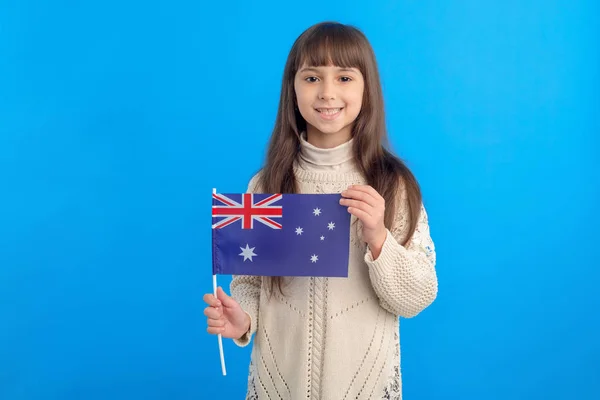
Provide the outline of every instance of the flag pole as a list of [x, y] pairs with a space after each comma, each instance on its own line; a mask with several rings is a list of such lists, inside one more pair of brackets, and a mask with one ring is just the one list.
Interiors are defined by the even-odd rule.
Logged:
[[[222, 370], [222, 375], [226, 377], [226, 370], [223, 347], [222, 336], [221, 334], [218, 334], [218, 342], [219, 346], [220, 358]], [[213, 273], [213, 288], [214, 296], [217, 297], [217, 278], [216, 274]], [[216, 188], [213, 188], [213, 194], [216, 194]]]

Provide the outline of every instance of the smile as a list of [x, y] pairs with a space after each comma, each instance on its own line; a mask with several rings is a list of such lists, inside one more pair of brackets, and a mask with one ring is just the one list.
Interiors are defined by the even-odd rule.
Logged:
[[342, 112], [340, 111], [344, 108], [317, 108], [316, 111], [319, 112], [322, 118], [330, 120], [330, 119], [334, 119]]

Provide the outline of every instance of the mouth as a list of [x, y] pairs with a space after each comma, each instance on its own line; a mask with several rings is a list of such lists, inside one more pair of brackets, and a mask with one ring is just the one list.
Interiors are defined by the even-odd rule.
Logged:
[[340, 108], [316, 108], [315, 110], [320, 114], [322, 118], [327, 119], [329, 120], [334, 119], [340, 114], [343, 109], [343, 107], [338, 107]]

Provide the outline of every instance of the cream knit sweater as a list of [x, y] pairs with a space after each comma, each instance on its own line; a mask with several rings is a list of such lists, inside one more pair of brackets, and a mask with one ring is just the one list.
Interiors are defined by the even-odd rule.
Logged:
[[[350, 399], [401, 399], [399, 324], [398, 316], [413, 317], [432, 303], [437, 294], [434, 245], [430, 236], [426, 212], [423, 207], [416, 231], [406, 248], [399, 244], [406, 235], [407, 225], [405, 195], [400, 191], [401, 202], [393, 226], [389, 230], [379, 257], [375, 261], [360, 235], [361, 223], [352, 218], [351, 245], [348, 278], [293, 277], [285, 279], [284, 296], [276, 292], [270, 299], [267, 295], [260, 276], [234, 276], [230, 287], [232, 296], [251, 317], [250, 331], [235, 343], [240, 346], [246, 346], [255, 334], [249, 372], [247, 399], [335, 400]], [[332, 149], [318, 149], [302, 139], [301, 156], [294, 167], [301, 193], [339, 193], [352, 184], [365, 184], [365, 180], [355, 167], [352, 155], [352, 140]], [[259, 192], [256, 176], [251, 179], [248, 192]]]

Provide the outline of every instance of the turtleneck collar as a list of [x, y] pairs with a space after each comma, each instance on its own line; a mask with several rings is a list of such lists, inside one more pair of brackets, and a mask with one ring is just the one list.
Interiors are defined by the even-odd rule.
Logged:
[[300, 158], [303, 164], [310, 169], [329, 170], [349, 170], [353, 165], [352, 161], [354, 157], [352, 147], [353, 139], [332, 148], [319, 148], [309, 143], [307, 140], [305, 131], [300, 136]]

